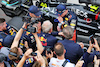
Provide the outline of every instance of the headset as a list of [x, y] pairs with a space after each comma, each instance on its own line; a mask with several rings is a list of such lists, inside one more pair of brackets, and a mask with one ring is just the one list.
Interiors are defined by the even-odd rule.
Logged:
[[0, 53], [0, 63], [1, 63], [7, 59], [6, 57], [7, 56], [2, 53]]
[[17, 54], [12, 52], [9, 52], [10, 55], [17, 57]]
[[[9, 54], [16, 57], [18, 56], [16, 53], [10, 52], [11, 49], [9, 47], [8, 51], [9, 50]], [[19, 60], [24, 56], [22, 55], [20, 55], [19, 58]]]

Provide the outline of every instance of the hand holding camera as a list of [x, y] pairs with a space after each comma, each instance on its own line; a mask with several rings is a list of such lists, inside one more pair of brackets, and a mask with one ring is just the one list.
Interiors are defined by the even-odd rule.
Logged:
[[94, 37], [92, 34], [89, 38], [89, 42], [90, 40], [92, 44], [95, 44]]
[[30, 57], [32, 56], [30, 54], [34, 51], [32, 49], [28, 49], [24, 54], [24, 56], [26, 59]]
[[96, 51], [100, 51], [100, 49], [98, 43], [96, 39], [94, 39], [95, 45], [92, 47], [96, 48]]
[[45, 61], [43, 57], [40, 53], [41, 52], [36, 51], [37, 55], [38, 56], [33, 57], [41, 64], [41, 66], [45, 67]]
[[53, 54], [52, 49], [48, 48], [46, 50], [46, 57], [48, 58], [52, 58], [53, 56]]

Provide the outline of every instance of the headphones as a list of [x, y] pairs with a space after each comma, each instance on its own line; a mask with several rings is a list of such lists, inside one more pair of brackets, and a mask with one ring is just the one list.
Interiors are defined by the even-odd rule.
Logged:
[[2, 53], [0, 53], [0, 63], [1, 63], [6, 60], [6, 55], [5, 55]]
[[9, 52], [9, 54], [14, 56], [17, 57], [17, 54], [12, 52]]

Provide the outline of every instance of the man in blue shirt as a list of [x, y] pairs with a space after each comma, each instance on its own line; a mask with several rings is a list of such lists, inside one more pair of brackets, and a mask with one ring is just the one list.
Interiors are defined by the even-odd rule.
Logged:
[[52, 37], [51, 33], [53, 30], [53, 24], [48, 20], [47, 20], [43, 22], [42, 27], [42, 33], [38, 34], [39, 37], [43, 46], [48, 46], [53, 47], [54, 45], [57, 41], [57, 40], [53, 35]]
[[[8, 26], [7, 23], [6, 23], [4, 18], [0, 18], [0, 47], [5, 46], [10, 47], [10, 46], [12, 42], [14, 37], [12, 36], [11, 35], [8, 31], [8, 33], [3, 32], [6, 31], [4, 30], [9, 31], [8, 27], [6, 26]], [[5, 39], [10, 39], [10, 41], [8, 40]]]
[[[67, 26], [69, 26], [73, 29], [74, 33], [73, 34], [73, 39], [75, 43], [76, 41], [76, 33], [77, 35], [76, 31], [77, 19], [77, 15], [73, 12], [70, 10], [66, 9], [66, 5], [60, 4], [56, 7], [57, 11], [57, 15], [59, 16], [58, 19], [60, 23], [58, 23], [58, 25], [57, 30], [60, 31], [61, 31], [61, 29]], [[63, 22], [63, 20], [64, 20], [64, 21]]]
[[[36, 42], [34, 37], [33, 34], [29, 33], [31, 32], [26, 31], [23, 38], [24, 38], [24, 40], [28, 42], [29, 49], [30, 48], [34, 49], [33, 50], [33, 52], [36, 48]], [[42, 12], [39, 10], [37, 6], [31, 5], [33, 6], [30, 6], [29, 10], [28, 8], [29, 14], [28, 16], [30, 16], [32, 21], [36, 20], [37, 18], [41, 17]], [[41, 22], [37, 22], [36, 24], [35, 21], [33, 25], [34, 25], [38, 27], [38, 33], [41, 33]], [[22, 44], [23, 44], [23, 43], [22, 42]]]
[[83, 54], [83, 51], [80, 45], [73, 42], [75, 41], [72, 40], [73, 34], [73, 30], [70, 26], [66, 26], [68, 27], [63, 28], [62, 32], [63, 32], [65, 39], [64, 40], [60, 40], [57, 42], [61, 42], [64, 46], [67, 51], [66, 55], [65, 53], [65, 58], [70, 60], [70, 62], [76, 64], [77, 62]]

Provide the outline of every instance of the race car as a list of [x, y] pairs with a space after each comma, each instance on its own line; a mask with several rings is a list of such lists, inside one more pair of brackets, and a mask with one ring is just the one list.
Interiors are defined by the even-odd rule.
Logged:
[[2, 0], [0, 4], [1, 4], [1, 8], [7, 16], [12, 17], [19, 16], [23, 16], [27, 14], [27, 10], [29, 7], [29, 6], [33, 5], [33, 4], [32, 0]]
[[[75, 12], [78, 18], [77, 27], [77, 42], [81, 42], [81, 40], [84, 44], [85, 42], [87, 46], [89, 41], [89, 36], [93, 34], [95, 38], [96, 37], [100, 36], [100, 30], [99, 32], [100, 26], [100, 6], [99, 8], [100, 4], [99, 0], [94, 1], [92, 0], [87, 1], [89, 0], [79, 0], [79, 3], [85, 3], [86, 5], [87, 6], [81, 5], [68, 3], [64, 3], [55, 1], [55, 2], [51, 0], [47, 1], [41, 1], [36, 3], [37, 6], [42, 9], [43, 12], [45, 13], [46, 10], [46, 14], [45, 15], [49, 17], [56, 18], [58, 17], [54, 15], [56, 13], [56, 8], [55, 8], [58, 4], [62, 4], [66, 5], [67, 9], [74, 12], [74, 14]], [[44, 6], [44, 10], [43, 8]], [[54, 14], [52, 14], [53, 12]]]

